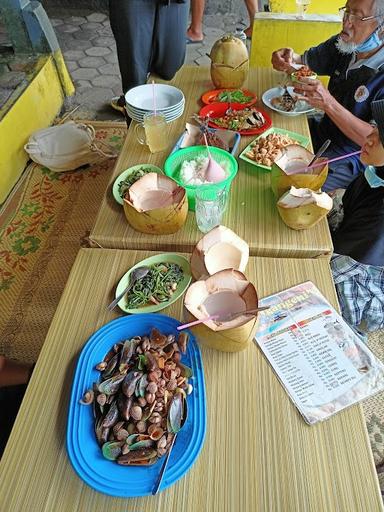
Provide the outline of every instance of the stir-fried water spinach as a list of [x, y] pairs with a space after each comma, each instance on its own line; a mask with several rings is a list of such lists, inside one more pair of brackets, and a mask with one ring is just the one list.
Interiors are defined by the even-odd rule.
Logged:
[[220, 102], [244, 103], [247, 103], [253, 99], [253, 97], [251, 96], [247, 96], [240, 90], [231, 91], [229, 90], [225, 90], [218, 94], [217, 99]]
[[151, 266], [149, 271], [142, 279], [138, 280], [126, 296], [127, 303], [127, 308], [132, 309], [148, 305], [158, 304], [168, 301], [175, 291], [178, 285], [183, 279], [184, 276], [182, 268], [177, 264], [168, 262], [156, 264]]
[[124, 198], [125, 195], [129, 188], [138, 180], [146, 174], [150, 172], [154, 172], [149, 168], [142, 167], [138, 169], [129, 174], [126, 179], [122, 180], [118, 185], [118, 189], [120, 197]]

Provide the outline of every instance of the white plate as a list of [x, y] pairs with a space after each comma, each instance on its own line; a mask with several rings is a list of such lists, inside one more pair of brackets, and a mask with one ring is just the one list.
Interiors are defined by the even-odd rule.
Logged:
[[[157, 111], [157, 114], [163, 115], [166, 118], [174, 117], [174, 116], [179, 114], [183, 112], [184, 110], [184, 106], [170, 112], [165, 113]], [[126, 109], [128, 113], [133, 115], [138, 118], [143, 119], [145, 115], [154, 113], [150, 111], [143, 113], [135, 111], [128, 107]]]
[[[276, 97], [281, 96], [284, 92], [284, 87], [277, 87], [267, 90], [262, 96], [262, 101], [266, 106], [282, 115], [291, 117], [309, 113], [316, 110], [307, 103], [303, 101], [297, 102], [299, 103], [292, 112], [287, 112], [279, 109], [272, 105], [271, 100]], [[288, 93], [295, 95], [293, 92], [294, 87], [288, 87]]]
[[[166, 122], [171, 122], [179, 118], [183, 113], [184, 109], [175, 112], [170, 115], [165, 115]], [[130, 117], [135, 121], [141, 123], [143, 122], [143, 116], [131, 111], [131, 110], [127, 108], [127, 112], [129, 116]]]
[[145, 110], [153, 110], [154, 100], [154, 95], [155, 93], [156, 110], [160, 111], [160, 110], [169, 108], [178, 104], [184, 100], [183, 92], [179, 88], [164, 84], [147, 84], [135, 87], [128, 91], [125, 96], [126, 102], [133, 107]]
[[[175, 105], [166, 109], [162, 109], [158, 110], [160, 112], [164, 114], [169, 113], [184, 107], [185, 103], [186, 102], [182, 101]], [[146, 109], [142, 109], [135, 107], [130, 104], [126, 104], [127, 108], [138, 113], [144, 114], [148, 112], [152, 112], [154, 108]]]

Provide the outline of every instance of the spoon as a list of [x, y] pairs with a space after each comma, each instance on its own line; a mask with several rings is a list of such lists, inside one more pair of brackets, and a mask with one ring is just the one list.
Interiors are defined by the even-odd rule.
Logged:
[[261, 307], [234, 313], [230, 313], [224, 314], [220, 313], [213, 315], [185, 324], [178, 326], [176, 330], [182, 330], [192, 326], [200, 324], [205, 322], [209, 320], [216, 320], [220, 322], [227, 322], [235, 319], [239, 317], [239, 316], [251, 314], [261, 311], [266, 310], [270, 308], [270, 306]]
[[212, 157], [210, 151], [206, 135], [204, 132], [204, 137], [206, 148], [208, 155], [208, 165], [205, 171], [205, 180], [215, 183], [222, 181], [227, 177], [224, 170]]
[[136, 282], [146, 276], [150, 269], [149, 267], [141, 266], [133, 270], [129, 276], [129, 282], [126, 288], [106, 307], [111, 312], [121, 299], [133, 286]]
[[331, 143], [331, 139], [327, 139], [324, 143], [319, 149], [316, 153], [313, 158], [308, 165], [308, 167], [315, 163], [316, 160], [321, 157], [321, 156], [328, 148]]
[[187, 401], [184, 397], [183, 404], [183, 414], [181, 420], [180, 428], [178, 432], [176, 432], [172, 440], [167, 453], [159, 474], [158, 478], [152, 490], [152, 495], [156, 495], [158, 492], [165, 472], [167, 467], [168, 462], [170, 455], [175, 443], [176, 439], [178, 433], [184, 425], [187, 418], [188, 411], [187, 410]]

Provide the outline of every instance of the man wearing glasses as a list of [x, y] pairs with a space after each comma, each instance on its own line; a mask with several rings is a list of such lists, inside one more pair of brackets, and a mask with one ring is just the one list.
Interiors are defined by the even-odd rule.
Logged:
[[[303, 78], [295, 86], [295, 91], [313, 107], [325, 112], [321, 119], [313, 118], [309, 120], [313, 144], [315, 152], [329, 138], [332, 142], [325, 154], [329, 158], [337, 157], [359, 150], [372, 129], [370, 123], [372, 119], [371, 102], [384, 98], [384, 0], [348, 0], [345, 6], [340, 9], [343, 24], [341, 33], [333, 37], [316, 47], [312, 47], [301, 55], [296, 54], [291, 48], [285, 48], [275, 51], [271, 57], [274, 69], [290, 73], [297, 70], [291, 64], [305, 64], [318, 74], [330, 76], [328, 89], [318, 80]], [[357, 155], [329, 165], [329, 175], [323, 189], [327, 191], [346, 187], [364, 167]]]

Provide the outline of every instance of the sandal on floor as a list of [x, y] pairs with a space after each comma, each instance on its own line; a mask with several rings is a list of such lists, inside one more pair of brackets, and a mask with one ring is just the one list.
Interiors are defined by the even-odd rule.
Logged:
[[124, 108], [125, 104], [125, 100], [124, 96], [120, 96], [120, 97], [117, 96], [112, 98], [110, 104], [112, 108], [124, 114], [125, 109]]

